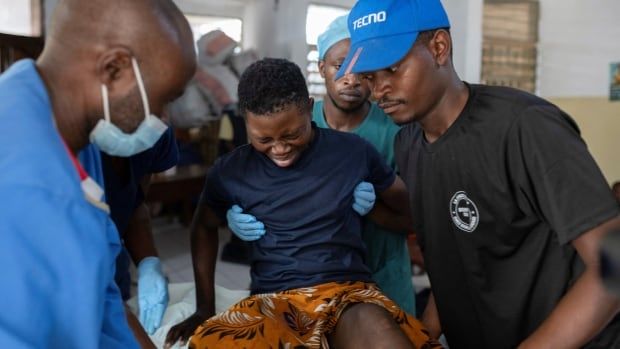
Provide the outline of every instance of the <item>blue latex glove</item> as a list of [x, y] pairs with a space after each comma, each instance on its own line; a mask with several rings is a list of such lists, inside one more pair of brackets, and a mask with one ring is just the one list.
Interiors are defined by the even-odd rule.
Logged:
[[354, 195], [354, 202], [352, 206], [357, 213], [362, 216], [366, 215], [373, 208], [375, 203], [376, 197], [373, 185], [367, 182], [361, 182], [355, 187], [353, 195]]
[[146, 257], [138, 264], [138, 293], [139, 319], [142, 325], [148, 334], [153, 334], [161, 324], [162, 319], [169, 300], [167, 280], [163, 274], [160, 260], [156, 257]]
[[254, 241], [260, 239], [265, 233], [264, 224], [251, 215], [242, 213], [243, 211], [241, 207], [237, 205], [233, 205], [227, 212], [228, 228], [238, 237], [244, 241]]

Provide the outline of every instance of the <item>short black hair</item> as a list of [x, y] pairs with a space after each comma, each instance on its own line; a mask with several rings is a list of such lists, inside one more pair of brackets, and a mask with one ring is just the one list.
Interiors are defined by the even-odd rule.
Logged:
[[250, 65], [241, 76], [238, 87], [239, 111], [244, 117], [248, 111], [257, 115], [266, 115], [278, 112], [293, 104], [302, 110], [308, 108], [310, 99], [305, 79], [300, 69], [296, 64], [285, 59], [271, 58], [265, 58]]

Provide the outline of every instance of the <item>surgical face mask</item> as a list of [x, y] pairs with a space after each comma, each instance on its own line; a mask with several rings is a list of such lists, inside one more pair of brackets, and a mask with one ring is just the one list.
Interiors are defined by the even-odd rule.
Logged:
[[168, 126], [155, 116], [151, 114], [146, 93], [140, 71], [136, 60], [132, 57], [132, 63], [143, 105], [145, 113], [145, 118], [138, 127], [132, 134], [126, 134], [111, 122], [108, 94], [107, 86], [101, 84], [102, 96], [105, 119], [100, 120], [90, 134], [90, 141], [98, 146], [101, 151], [113, 156], [128, 157], [146, 150], [152, 147], [159, 139], [163, 133], [167, 130]]

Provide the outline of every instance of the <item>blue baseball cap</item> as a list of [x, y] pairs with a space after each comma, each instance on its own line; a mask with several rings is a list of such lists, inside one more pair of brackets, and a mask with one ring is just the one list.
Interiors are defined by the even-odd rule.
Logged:
[[318, 36], [317, 44], [317, 48], [319, 56], [319, 60], [324, 60], [325, 55], [328, 50], [335, 44], [342, 40], [350, 38], [349, 31], [347, 25], [347, 19], [348, 15], [343, 15], [338, 17], [328, 25], [327, 29], [323, 33]]
[[359, 0], [348, 15], [348, 27], [351, 38], [351, 46], [347, 56], [336, 76], [336, 80], [348, 73], [357, 73], [375, 71], [389, 67], [399, 61], [407, 54], [417, 38], [419, 32], [450, 27], [449, 19], [440, 0]]

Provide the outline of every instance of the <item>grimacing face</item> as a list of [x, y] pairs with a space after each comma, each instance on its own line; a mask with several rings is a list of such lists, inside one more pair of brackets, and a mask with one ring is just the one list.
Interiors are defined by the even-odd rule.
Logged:
[[321, 75], [325, 80], [325, 84], [327, 92], [327, 97], [330, 98], [334, 105], [338, 108], [345, 111], [353, 111], [361, 108], [368, 99], [370, 95], [370, 88], [367, 81], [360, 79], [360, 76], [356, 74], [348, 74], [335, 81], [334, 78], [340, 68], [346, 57], [350, 47], [350, 39], [344, 39], [331, 46], [326, 53], [323, 60], [319, 62], [319, 70]]
[[433, 58], [429, 50], [423, 45], [414, 44], [405, 57], [390, 67], [378, 71], [361, 74], [370, 82], [372, 94], [381, 109], [393, 119], [395, 123], [401, 125], [420, 120], [435, 106], [437, 90], [439, 86], [435, 73], [437, 69]]
[[266, 115], [257, 115], [250, 112], [246, 112], [246, 125], [250, 142], [255, 149], [264, 154], [275, 163], [279, 167], [288, 167], [294, 164], [308, 146], [313, 136], [313, 131], [311, 125], [311, 116], [312, 102], [309, 109], [302, 111], [297, 105], [293, 104], [287, 106], [280, 111]]

